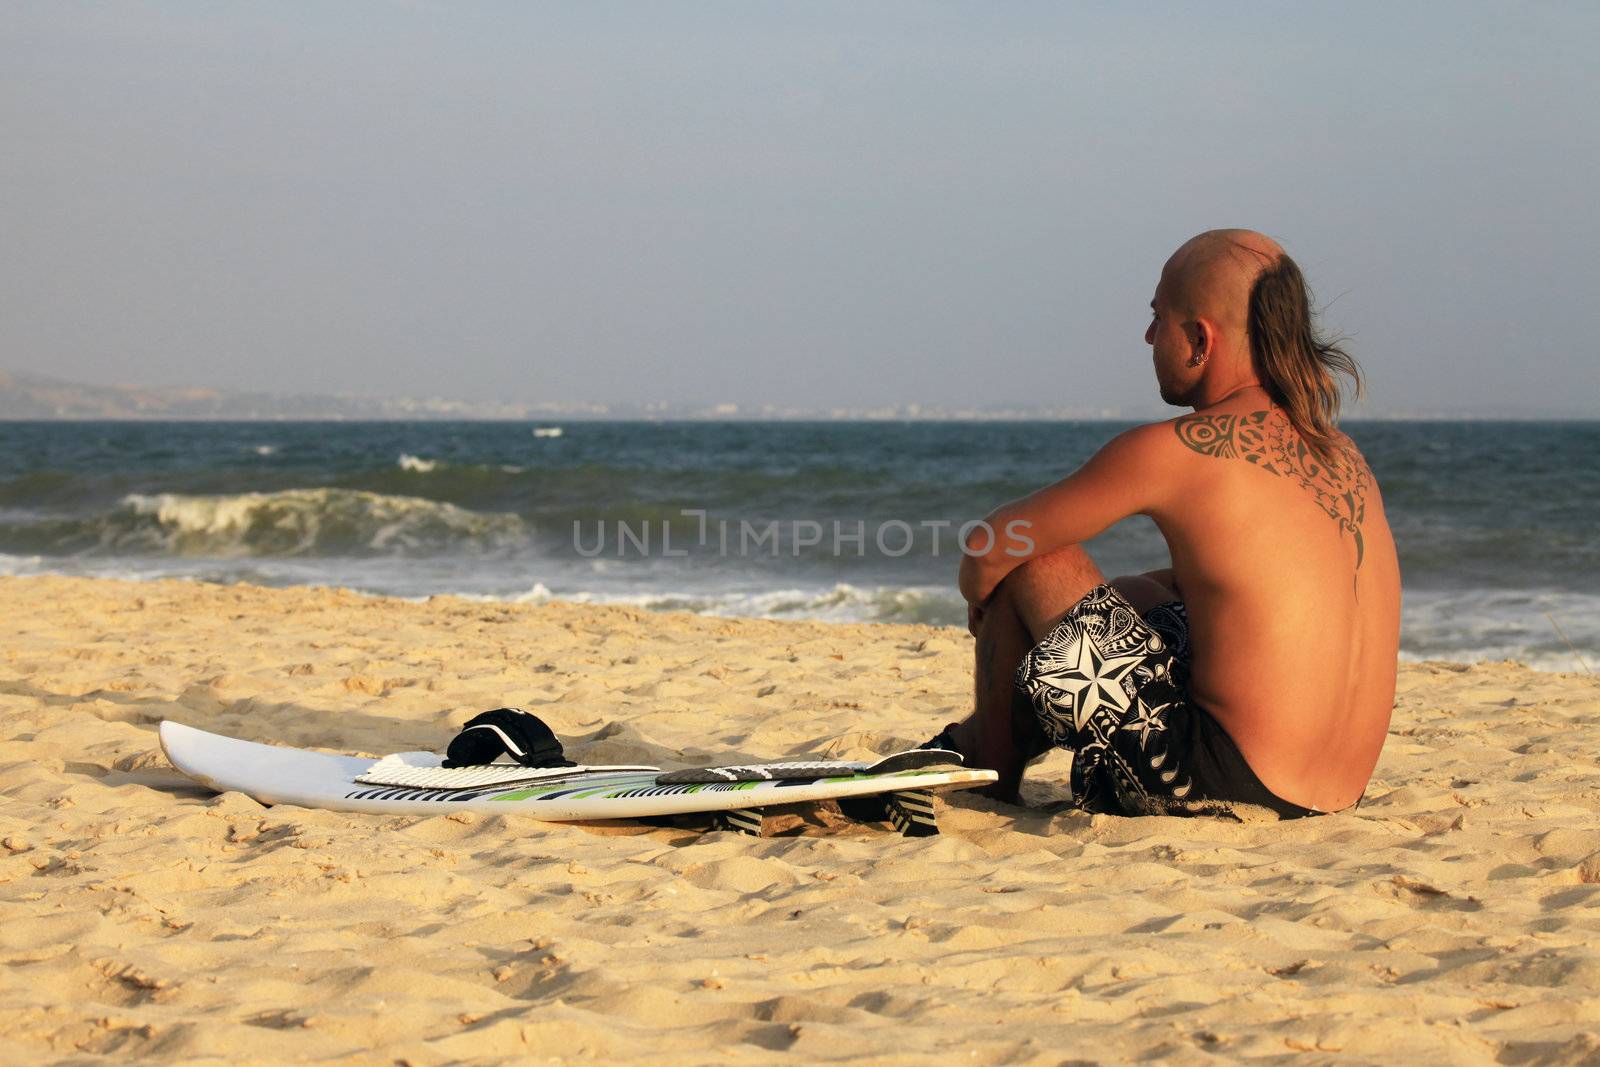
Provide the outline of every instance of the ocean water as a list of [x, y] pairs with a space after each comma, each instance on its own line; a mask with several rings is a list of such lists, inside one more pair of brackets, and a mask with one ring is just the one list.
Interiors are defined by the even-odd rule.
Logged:
[[[164, 577], [272, 585], [325, 584], [412, 598], [444, 593], [523, 601], [557, 598], [732, 615], [961, 625], [965, 614], [954, 588], [959, 524], [1072, 470], [1123, 425], [1104, 422], [868, 423], [583, 422], [563, 423], [0, 423], [0, 573]], [[1600, 666], [1600, 423], [1427, 422], [1349, 424], [1378, 477], [1399, 548], [1405, 583], [1403, 653], [1407, 658], [1515, 659], [1549, 670]], [[1119, 573], [1165, 565], [1163, 544], [1148, 520], [1115, 527], [1089, 547], [1105, 571]]]

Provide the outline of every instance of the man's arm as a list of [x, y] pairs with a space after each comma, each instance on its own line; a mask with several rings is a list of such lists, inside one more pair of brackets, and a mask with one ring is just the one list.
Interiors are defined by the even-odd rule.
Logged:
[[1090, 539], [1122, 519], [1159, 508], [1165, 500], [1171, 469], [1173, 435], [1167, 423], [1138, 427], [1114, 438], [1075, 472], [1060, 481], [998, 508], [985, 520], [995, 535], [989, 538], [981, 528], [969, 534], [959, 576], [960, 591], [969, 604], [982, 604], [1010, 571], [1029, 560]]

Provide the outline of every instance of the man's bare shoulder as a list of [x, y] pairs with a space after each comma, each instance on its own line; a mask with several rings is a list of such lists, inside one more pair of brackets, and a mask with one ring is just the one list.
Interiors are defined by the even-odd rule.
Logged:
[[1321, 454], [1311, 447], [1280, 409], [1274, 408], [1238, 413], [1199, 413], [1174, 419], [1170, 425], [1177, 441], [1194, 454], [1224, 460], [1241, 460], [1268, 473], [1297, 483], [1344, 531], [1353, 535], [1358, 551], [1358, 567], [1363, 544], [1362, 531], [1368, 496], [1376, 494], [1375, 479], [1364, 457], [1347, 435], [1336, 433], [1332, 446]]
[[1277, 472], [1270, 463], [1271, 441], [1283, 439], [1285, 431], [1293, 432], [1287, 419], [1273, 408], [1241, 413], [1222, 413], [1202, 412], [1176, 418], [1167, 423], [1181, 445], [1196, 454], [1222, 459], [1241, 459]]
[[1282, 476], [1297, 471], [1310, 475], [1355, 476], [1359, 471], [1371, 478], [1365, 459], [1348, 435], [1336, 433], [1331, 454], [1324, 460], [1306, 442], [1282, 410], [1275, 407], [1240, 413], [1202, 412], [1179, 417], [1161, 425], [1168, 427], [1181, 445], [1193, 453], [1223, 459], [1240, 459]]
[[1171, 460], [1175, 452], [1181, 451], [1173, 433], [1173, 424], [1177, 419], [1135, 426], [1116, 435], [1101, 448], [1100, 454], [1147, 462], [1159, 463]]

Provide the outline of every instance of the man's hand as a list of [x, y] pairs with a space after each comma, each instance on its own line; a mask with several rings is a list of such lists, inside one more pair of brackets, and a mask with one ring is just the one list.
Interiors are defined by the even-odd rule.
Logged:
[[1012, 562], [1001, 556], [993, 560], [986, 554], [969, 551], [963, 555], [958, 574], [958, 590], [970, 605], [980, 605], [986, 602], [1007, 574], [1018, 563]]

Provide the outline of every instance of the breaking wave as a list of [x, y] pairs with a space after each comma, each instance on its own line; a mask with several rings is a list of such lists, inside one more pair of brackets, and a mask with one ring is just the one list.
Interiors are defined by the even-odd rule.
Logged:
[[397, 466], [402, 470], [417, 473], [431, 473], [439, 467], [439, 461], [420, 457], [407, 453], [401, 453], [397, 461]]
[[109, 513], [81, 518], [59, 517], [5, 527], [2, 550], [57, 555], [93, 554], [230, 558], [251, 557], [323, 557], [420, 556], [460, 550], [503, 551], [525, 546], [529, 538], [523, 520], [516, 515], [484, 514], [441, 502], [348, 489], [320, 488], [217, 495], [131, 494]]

